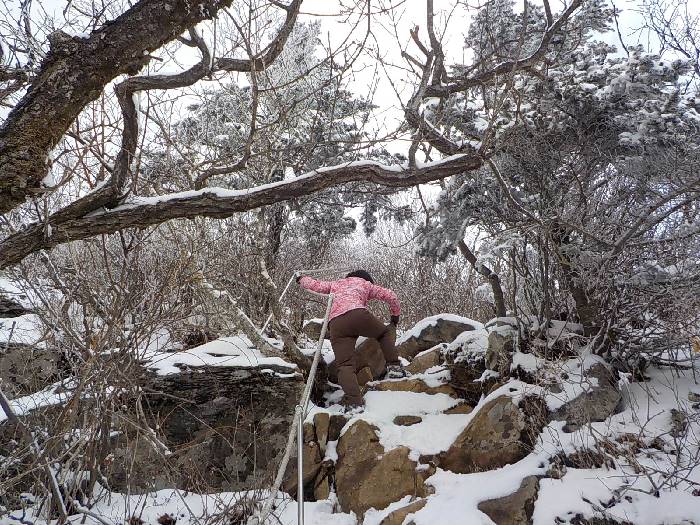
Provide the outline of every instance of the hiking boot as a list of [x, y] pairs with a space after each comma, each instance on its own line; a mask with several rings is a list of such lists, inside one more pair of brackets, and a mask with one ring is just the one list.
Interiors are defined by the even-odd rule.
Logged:
[[386, 370], [385, 379], [397, 379], [404, 378], [409, 376], [409, 374], [399, 362], [395, 364], [386, 364]]

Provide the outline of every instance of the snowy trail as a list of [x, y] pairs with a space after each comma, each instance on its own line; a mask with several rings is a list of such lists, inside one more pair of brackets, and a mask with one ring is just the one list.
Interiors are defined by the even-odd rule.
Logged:
[[[560, 480], [545, 476], [556, 454], [573, 452], [592, 445], [594, 436], [603, 435], [614, 441], [619, 435], [639, 434], [647, 443], [657, 436], [668, 435], [671, 410], [683, 409], [692, 414], [695, 409], [687, 399], [700, 390], [691, 371], [677, 373], [664, 370], [650, 370], [651, 381], [623, 386], [626, 402], [623, 410], [605, 421], [575, 432], [563, 432], [563, 422], [552, 421], [544, 429], [530, 454], [516, 463], [494, 470], [469, 474], [458, 474], [438, 468], [425, 482], [435, 490], [426, 499], [426, 505], [403, 522], [418, 525], [493, 525], [493, 521], [477, 508], [480, 502], [505, 496], [517, 490], [524, 477], [540, 476], [539, 491], [532, 520], [534, 525], [551, 525], [559, 518], [596, 517], [614, 493], [628, 486], [633, 487], [614, 505], [606, 510], [607, 515], [639, 525], [691, 524], [700, 514], [700, 497], [693, 495], [692, 486], [700, 486], [700, 468], [690, 472], [685, 483], [656, 497], [652, 495], [650, 482], [635, 474], [633, 468], [621, 458], [616, 469], [596, 468], [569, 468]], [[517, 400], [530, 393], [544, 393], [540, 387], [512, 380], [484, 397], [470, 414], [448, 414], [444, 413], [462, 401], [445, 394], [371, 390], [365, 394], [366, 411], [348, 421], [340, 435], [361, 419], [377, 427], [381, 444], [387, 451], [403, 445], [411, 450], [410, 458], [418, 462], [422, 455], [435, 455], [447, 449], [486, 403], [500, 395], [507, 395]], [[163, 514], [176, 516], [178, 525], [200, 525], [244, 497], [246, 493], [195, 494], [169, 489], [143, 495], [110, 494], [91, 509], [112, 524], [122, 524], [137, 512], [146, 525], [155, 525]], [[360, 522], [354, 514], [341, 512], [335, 494], [327, 500], [305, 503], [306, 525], [379, 525], [392, 512], [411, 503], [408, 495], [384, 509], [370, 509]], [[246, 361], [260, 357], [240, 350], [244, 342], [233, 345], [225, 341], [218, 346], [207, 346], [208, 357], [200, 350], [186, 359], [230, 359]], [[672, 470], [675, 456], [650, 448], [641, 452], [637, 460], [654, 466], [660, 470]], [[296, 501], [285, 495], [277, 499], [276, 524], [296, 525]], [[433, 387], [443, 382], [447, 376], [437, 367], [413, 377]], [[20, 517], [40, 525], [46, 522], [32, 515], [29, 507], [26, 515], [16, 512], [0, 519], [0, 525], [18, 525]], [[175, 362], [182, 363], [186, 356], [180, 355], [164, 361], [153, 355], [161, 373], [170, 373]], [[395, 416], [420, 416], [421, 422], [410, 426], [394, 424]], [[327, 408], [313, 407], [307, 421], [320, 411], [341, 413], [341, 405], [333, 404]], [[564, 365], [574, 383], [579, 384], [574, 361]], [[572, 387], [564, 392], [569, 399], [586, 392], [585, 387]], [[70, 522], [100, 525], [94, 518], [74, 516]], [[336, 441], [328, 444], [326, 458], [337, 460]], [[700, 435], [697, 418], [690, 431]], [[591, 364], [584, 359], [578, 363], [583, 368]], [[549, 405], [558, 405], [561, 400], [549, 399]], [[699, 451], [697, 440], [695, 449], [688, 451], [689, 456]]]

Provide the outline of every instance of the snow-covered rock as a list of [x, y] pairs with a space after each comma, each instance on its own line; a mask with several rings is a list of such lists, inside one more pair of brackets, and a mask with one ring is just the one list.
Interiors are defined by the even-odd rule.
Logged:
[[[313, 341], [318, 341], [321, 333], [322, 327], [324, 320], [316, 318], [318, 319], [310, 319], [305, 321], [303, 325], [302, 332]], [[330, 339], [330, 333], [328, 329], [326, 332], [325, 339]]]
[[418, 354], [417, 354], [411, 362], [406, 368], [408, 372], [413, 374], [426, 372], [429, 369], [433, 367], [438, 366], [442, 363], [444, 359], [443, 352], [447, 345], [442, 343], [432, 348]]
[[485, 355], [486, 368], [497, 371], [503, 376], [508, 374], [513, 360], [513, 354], [515, 350], [517, 331], [509, 326], [493, 327], [489, 332], [487, 349]]
[[600, 361], [587, 369], [584, 374], [572, 377], [566, 373], [566, 378], [562, 380], [562, 386], [565, 387], [572, 383], [584, 382], [587, 387], [584, 391], [555, 410], [552, 414], [553, 419], [566, 421], [565, 431], [573, 431], [589, 423], [604, 421], [614, 413], [621, 401], [622, 397], [616, 381], [608, 367]]
[[18, 302], [8, 297], [0, 295], [0, 318], [12, 318], [21, 316], [30, 313], [30, 311]]
[[[293, 415], [304, 385], [301, 375], [288, 368], [272, 364], [245, 367], [205, 366], [186, 368], [177, 373], [160, 374], [149, 372], [133, 380], [142, 382], [142, 388], [149, 393], [144, 411], [151, 428], [158, 429], [158, 443], [140, 429], [125, 425], [113, 448], [111, 467], [106, 474], [112, 490], [137, 493], [165, 487], [209, 492], [248, 489], [259, 485], [279, 463]], [[125, 413], [123, 420], [138, 421], [137, 414]], [[121, 410], [131, 411], [134, 407], [125, 407]]]
[[[426, 499], [418, 499], [405, 506], [393, 511], [380, 522], [380, 525], [403, 525], [407, 517], [411, 514], [416, 512], [421, 509], [426, 505], [427, 501]], [[409, 521], [409, 524], [414, 522]]]
[[539, 480], [537, 476], [527, 476], [522, 482], [519, 488], [511, 494], [479, 503], [478, 509], [486, 514], [498, 525], [528, 525], [532, 523], [531, 519], [534, 509], [535, 502], [537, 498], [539, 486]]
[[499, 374], [487, 368], [486, 361], [486, 352], [488, 348], [488, 333], [484, 328], [462, 333], [445, 349], [444, 353], [450, 376], [449, 384], [454, 388], [472, 405], [476, 405], [482, 396], [490, 391], [498, 381]]
[[[368, 382], [382, 377], [386, 369], [386, 361], [378, 341], [375, 339], [362, 337], [357, 340], [355, 355], [356, 372], [358, 373], [358, 380], [362, 386]], [[337, 383], [337, 370], [334, 360], [328, 364], [328, 379], [332, 382]]]
[[422, 320], [409, 330], [405, 332], [397, 339], [396, 344], [400, 355], [405, 358], [411, 360], [419, 353], [429, 349], [440, 343], [451, 343], [460, 334], [466, 331], [476, 330], [484, 326], [480, 323], [464, 317], [450, 314], [439, 314]]
[[361, 517], [369, 508], [382, 509], [405, 496], [425, 496], [427, 493], [424, 480], [432, 473], [424, 470], [417, 471], [415, 462], [409, 459], [410, 450], [404, 446], [386, 451], [379, 441], [378, 429], [361, 420], [354, 423], [340, 438], [337, 449], [339, 459], [336, 466], [336, 485], [338, 498], [343, 510], [354, 512]]
[[527, 401], [521, 400], [521, 407], [509, 395], [501, 395], [492, 399], [477, 409], [466, 427], [446, 452], [440, 454], [437, 461], [440, 467], [456, 473], [467, 473], [495, 469], [517, 462], [530, 452], [533, 436], [537, 435], [546, 422], [543, 416], [547, 412], [541, 399], [533, 398]]
[[20, 343], [0, 343], [0, 377], [3, 381], [3, 390], [6, 396], [11, 399], [32, 394], [59, 380], [59, 356], [48, 349]]
[[409, 392], [431, 394], [445, 394], [455, 398], [459, 397], [458, 392], [451, 386], [438, 380], [427, 382], [419, 377], [411, 377], [406, 379], [394, 380], [390, 380], [369, 384], [369, 390], [401, 392]]

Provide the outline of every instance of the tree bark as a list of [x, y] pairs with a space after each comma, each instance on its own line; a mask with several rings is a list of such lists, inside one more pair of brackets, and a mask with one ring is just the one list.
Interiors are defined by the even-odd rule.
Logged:
[[491, 286], [494, 297], [495, 307], [495, 313], [497, 317], [505, 317], [507, 314], [504, 296], [499, 275], [483, 264], [477, 264], [477, 259], [474, 253], [469, 249], [464, 240], [459, 240], [458, 247], [462, 254], [477, 272], [486, 278]]
[[48, 173], [50, 152], [59, 142], [68, 128], [87, 104], [98, 98], [108, 83], [121, 74], [136, 74], [150, 59], [149, 54], [203, 20], [212, 18], [220, 9], [231, 4], [233, 0], [141, 0], [116, 19], [95, 30], [86, 38], [70, 36], [59, 31], [49, 36], [50, 49], [26, 94], [10, 113], [0, 129], [0, 214], [10, 211], [31, 196], [42, 192], [42, 181]]
[[600, 325], [599, 318], [600, 310], [599, 306], [595, 300], [591, 299], [592, 294], [584, 284], [579, 270], [576, 266], [576, 261], [574, 261], [564, 248], [569, 244], [569, 234], [563, 226], [555, 225], [552, 229], [551, 237], [561, 266], [566, 285], [574, 301], [579, 322], [583, 325], [584, 335], [592, 337], [597, 335], [600, 330]]
[[352, 163], [317, 170], [291, 180], [244, 190], [231, 191], [213, 188], [128, 202], [111, 210], [102, 209], [80, 217], [53, 215], [45, 222], [30, 225], [0, 242], [0, 270], [18, 262], [31, 253], [54, 247], [63, 243], [130, 228], [143, 228], [159, 224], [172, 219], [200, 216], [222, 218], [268, 205], [310, 195], [325, 189], [352, 182], [368, 182], [391, 187], [409, 187], [445, 178], [456, 174], [475, 170], [483, 164], [483, 158], [477, 153], [458, 155], [414, 169], [389, 167], [373, 162]]

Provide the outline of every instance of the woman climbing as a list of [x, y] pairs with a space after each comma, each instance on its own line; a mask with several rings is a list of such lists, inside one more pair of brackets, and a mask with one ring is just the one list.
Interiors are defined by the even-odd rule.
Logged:
[[[358, 336], [370, 337], [378, 340], [386, 361], [387, 378], [401, 378], [407, 375], [400, 362], [395, 345], [395, 329], [399, 322], [400, 304], [396, 294], [391, 290], [375, 285], [369, 273], [363, 270], [358, 270], [348, 274], [345, 278], [334, 281], [320, 281], [307, 276], [297, 275], [297, 282], [301, 287], [315, 292], [334, 295], [329, 318], [330, 339], [335, 357], [338, 381], [345, 394], [345, 402], [350, 410], [357, 409], [363, 406], [363, 400], [356, 374], [355, 347]], [[386, 326], [367, 310], [368, 301], [374, 299], [381, 300], [390, 306], [391, 323]]]

